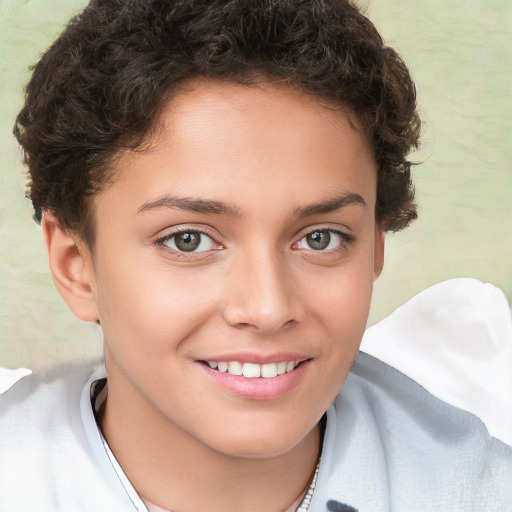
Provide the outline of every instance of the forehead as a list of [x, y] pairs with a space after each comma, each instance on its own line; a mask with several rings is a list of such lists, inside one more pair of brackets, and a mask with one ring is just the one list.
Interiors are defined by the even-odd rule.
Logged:
[[[237, 147], [246, 146], [247, 137], [253, 141], [252, 145], [270, 156], [273, 150], [281, 154], [284, 148], [292, 153], [298, 154], [298, 143], [307, 143], [301, 153], [302, 157], [319, 152], [324, 145], [334, 144], [341, 150], [356, 150], [366, 154], [370, 148], [357, 128], [355, 115], [340, 106], [289, 85], [265, 82], [254, 85], [243, 85], [203, 79], [191, 83], [167, 105], [158, 124], [160, 128], [154, 140], [155, 145], [174, 143], [176, 149], [185, 148], [189, 145], [208, 147], [215, 146], [219, 151], [229, 150], [232, 157]], [[250, 157], [247, 153], [238, 153], [241, 159]]]
[[368, 204], [374, 204], [376, 183], [376, 165], [370, 146], [353, 121], [353, 117], [344, 109], [330, 105], [316, 97], [286, 85], [264, 84], [247, 86], [217, 81], [200, 80], [190, 84], [165, 105], [146, 151], [124, 153], [117, 162], [113, 189], [137, 201], [156, 199], [163, 194], [200, 197], [219, 200], [239, 207], [248, 194], [257, 204], [264, 205], [273, 200], [284, 202], [284, 198], [300, 207], [306, 191], [311, 201], [325, 199], [328, 195], [346, 191], [364, 194]]

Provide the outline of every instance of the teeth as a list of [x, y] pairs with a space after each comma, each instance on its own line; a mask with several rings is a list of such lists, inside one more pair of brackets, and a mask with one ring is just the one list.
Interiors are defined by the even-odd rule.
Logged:
[[228, 363], [228, 372], [232, 375], [236, 375], [238, 376], [243, 374], [243, 366], [240, 362], [236, 361], [233, 361]]
[[271, 363], [269, 364], [265, 364], [261, 366], [261, 377], [265, 378], [269, 378], [276, 377], [277, 375], [277, 364], [275, 363]]
[[243, 368], [243, 373], [244, 377], [253, 378], [260, 377], [261, 373], [261, 365], [257, 364], [249, 363], [244, 363]]
[[241, 376], [242, 375], [247, 378], [256, 378], [260, 377], [265, 378], [271, 378], [290, 372], [295, 369], [298, 364], [296, 361], [284, 361], [277, 363], [270, 363], [261, 365], [253, 363], [243, 363], [236, 361], [223, 362], [207, 361], [207, 363], [212, 369], [216, 369], [221, 372], [237, 376]]

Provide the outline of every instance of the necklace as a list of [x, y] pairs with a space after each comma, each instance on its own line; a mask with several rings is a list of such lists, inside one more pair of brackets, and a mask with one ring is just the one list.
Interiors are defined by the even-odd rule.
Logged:
[[299, 506], [296, 510], [296, 512], [308, 512], [309, 508], [313, 495], [315, 489], [320, 465], [320, 461], [318, 461], [313, 478], [309, 487], [306, 493]]

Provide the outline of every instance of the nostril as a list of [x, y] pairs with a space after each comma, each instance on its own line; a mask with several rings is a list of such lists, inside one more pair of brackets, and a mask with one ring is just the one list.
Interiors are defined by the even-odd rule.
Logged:
[[287, 321], [283, 324], [283, 327], [291, 327], [297, 324], [298, 323], [297, 320], [293, 319], [291, 319]]
[[257, 327], [256, 326], [249, 323], [244, 322], [240, 322], [233, 325], [233, 327], [244, 330], [249, 329], [257, 329]]

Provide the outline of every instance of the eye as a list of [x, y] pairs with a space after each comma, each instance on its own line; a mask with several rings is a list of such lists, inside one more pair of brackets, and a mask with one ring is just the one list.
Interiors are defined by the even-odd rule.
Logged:
[[296, 248], [318, 251], [327, 251], [339, 248], [343, 243], [351, 240], [350, 236], [335, 230], [322, 229], [320, 230], [315, 230], [302, 237], [296, 244]]
[[217, 248], [217, 245], [211, 237], [199, 231], [187, 230], [172, 234], [156, 242], [165, 245], [176, 252], [185, 253], [195, 253], [208, 251]]

